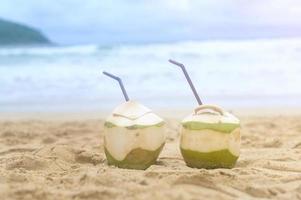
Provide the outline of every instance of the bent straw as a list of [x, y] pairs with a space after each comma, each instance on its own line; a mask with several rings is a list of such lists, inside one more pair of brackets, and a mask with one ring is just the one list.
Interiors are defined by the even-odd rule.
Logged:
[[169, 62], [178, 66], [181, 68], [186, 78], [186, 79], [190, 86], [197, 101], [199, 105], [202, 105], [202, 102], [192, 82], [188, 74], [184, 65], [183, 64], [173, 60], [169, 59]]
[[126, 101], [129, 101], [129, 98], [123, 84], [122, 80], [118, 77], [114, 75], [107, 72], [103, 71], [103, 74], [110, 77], [111, 78], [112, 78], [118, 81], [123, 94]]

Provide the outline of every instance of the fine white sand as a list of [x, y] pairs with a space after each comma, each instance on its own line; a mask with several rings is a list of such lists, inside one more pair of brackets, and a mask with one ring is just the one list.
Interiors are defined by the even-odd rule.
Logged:
[[189, 168], [184, 163], [179, 151], [179, 120], [170, 117], [179, 118], [183, 112], [164, 113], [167, 117], [168, 135], [167, 142], [156, 164], [144, 171], [120, 169], [107, 165], [103, 149], [103, 113], [91, 115], [79, 114], [71, 116], [66, 114], [56, 115], [52, 114], [45, 118], [40, 115], [8, 115], [1, 115], [0, 132], [0, 199], [98, 199], [235, 199], [301, 199], [301, 114], [281, 114], [276, 112], [267, 114], [257, 110], [256, 115], [248, 116], [248, 112], [242, 111], [238, 113], [242, 123], [242, 149], [241, 156], [235, 168], [210, 170]]

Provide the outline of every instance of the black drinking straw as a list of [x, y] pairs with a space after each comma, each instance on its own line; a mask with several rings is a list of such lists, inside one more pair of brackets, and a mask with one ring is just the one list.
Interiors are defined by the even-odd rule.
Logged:
[[169, 59], [169, 62], [178, 66], [181, 68], [186, 78], [186, 79], [190, 86], [197, 101], [199, 105], [202, 105], [202, 102], [192, 82], [186, 70], [184, 65], [183, 64], [173, 60]]
[[123, 94], [126, 101], [129, 101], [129, 98], [125, 89], [122, 81], [121, 78], [118, 77], [114, 75], [107, 72], [103, 71], [103, 74], [112, 78], [118, 81]]

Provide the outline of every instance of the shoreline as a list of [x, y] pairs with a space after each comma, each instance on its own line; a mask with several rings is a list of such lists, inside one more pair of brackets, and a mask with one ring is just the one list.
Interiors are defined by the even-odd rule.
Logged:
[[[16, 121], [23, 120], [84, 120], [103, 119], [107, 117], [111, 112], [110, 110], [106, 110], [100, 109], [101, 110], [89, 111], [55, 111], [35, 112], [31, 111], [19, 112], [0, 112], [0, 121], [7, 120], [11, 121], [18, 120]], [[265, 116], [269, 117], [278, 116], [301, 116], [301, 107], [280, 107], [276, 108], [268, 107], [270, 108], [250, 107], [246, 107], [242, 108], [232, 109], [226, 110], [240, 117], [261, 117]], [[154, 109], [153, 111], [163, 118], [182, 119], [193, 111], [193, 109], [185, 108], [178, 109]]]

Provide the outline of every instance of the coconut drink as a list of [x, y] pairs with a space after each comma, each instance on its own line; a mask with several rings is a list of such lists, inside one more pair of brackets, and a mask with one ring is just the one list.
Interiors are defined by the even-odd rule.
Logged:
[[103, 73], [117, 80], [118, 80], [126, 100], [125, 102], [115, 108], [106, 120], [104, 124], [104, 145], [106, 157], [109, 165], [113, 165], [122, 168], [135, 169], [139, 169], [143, 170], [146, 169], [155, 163], [165, 143], [165, 122], [148, 108], [137, 102], [129, 99], [122, 83], [121, 79], [106, 72]]
[[181, 153], [187, 165], [187, 166], [195, 168], [204, 168], [208, 169], [219, 168], [230, 168], [234, 167], [240, 153], [240, 120], [230, 113], [219, 107], [214, 105], [203, 105], [183, 64], [170, 60], [170, 62], [181, 67], [188, 82], [198, 102], [199, 106], [188, 116], [181, 122], [182, 126], [181, 130], [180, 147]]

